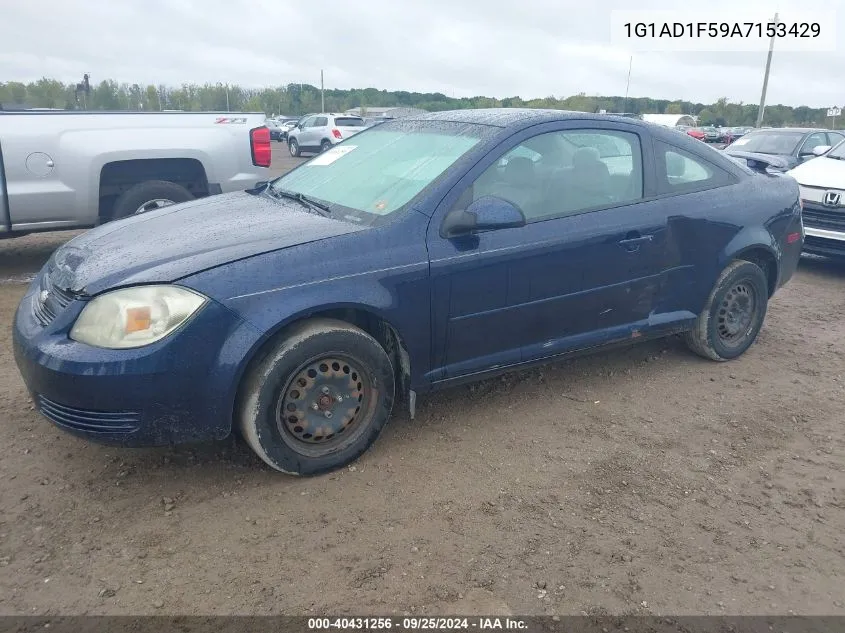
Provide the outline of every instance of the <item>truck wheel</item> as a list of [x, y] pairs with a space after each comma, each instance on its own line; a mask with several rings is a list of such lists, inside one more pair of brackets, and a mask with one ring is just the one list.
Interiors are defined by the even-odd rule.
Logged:
[[156, 180], [143, 182], [133, 186], [118, 197], [113, 208], [112, 219], [118, 219], [194, 199], [190, 191], [174, 182]]
[[762, 326], [767, 309], [768, 295], [768, 283], [765, 273], [755, 264], [741, 259], [733, 262], [722, 271], [704, 309], [696, 320], [693, 329], [685, 334], [685, 340], [689, 348], [698, 355], [716, 361], [726, 361], [739, 357], [753, 344]]
[[301, 153], [299, 146], [296, 139], [288, 139], [288, 146], [291, 156], [295, 157], [299, 157]]
[[337, 469], [358, 458], [376, 439], [390, 416], [394, 399], [394, 373], [389, 357], [379, 343], [364, 331], [345, 322], [329, 319], [315, 319], [296, 326], [248, 372], [241, 386], [238, 400], [237, 415], [243, 437], [258, 456], [275, 470], [296, 475], [314, 475]]

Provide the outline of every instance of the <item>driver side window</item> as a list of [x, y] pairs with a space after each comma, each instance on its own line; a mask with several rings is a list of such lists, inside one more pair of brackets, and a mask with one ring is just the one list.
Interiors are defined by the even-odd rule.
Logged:
[[546, 133], [527, 139], [507, 152], [476, 179], [455, 206], [466, 208], [470, 203], [484, 196], [495, 196], [509, 201], [521, 209], [529, 222], [538, 221], [626, 203], [642, 198], [643, 173], [639, 137], [633, 133], [600, 129], [582, 129]]
[[825, 133], [814, 133], [809, 136], [804, 143], [800, 151], [800, 155], [811, 155], [815, 147], [827, 145], [827, 141]]

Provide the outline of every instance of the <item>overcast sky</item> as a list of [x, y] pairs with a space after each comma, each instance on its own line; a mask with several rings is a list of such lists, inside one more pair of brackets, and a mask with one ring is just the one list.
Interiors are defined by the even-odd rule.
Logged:
[[[47, 76], [75, 83], [87, 71], [95, 82], [108, 78], [131, 83], [230, 82], [252, 87], [302, 82], [318, 85], [322, 67], [327, 88], [375, 87], [381, 89], [444, 93], [453, 96], [535, 97], [575, 95], [624, 95], [631, 51], [610, 44], [611, 9], [641, 9], [694, 11], [702, 22], [730, 12], [732, 7], [764, 7], [763, 16], [779, 10], [801, 17], [816, 0], [695, 0], [691, 2], [647, 0], [568, 1], [564, 0], [40, 0], [36, 2], [0, 0], [0, 81], [28, 81]], [[734, 101], [759, 102], [766, 52], [747, 53], [634, 53], [629, 95], [708, 102], [724, 96]], [[774, 52], [767, 103], [814, 106], [845, 105], [845, 0], [823, 3], [837, 11], [835, 23], [822, 26], [837, 29], [837, 50], [831, 53]]]

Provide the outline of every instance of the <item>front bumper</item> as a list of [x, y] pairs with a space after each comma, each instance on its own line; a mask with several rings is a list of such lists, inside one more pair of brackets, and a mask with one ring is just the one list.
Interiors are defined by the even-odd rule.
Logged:
[[805, 200], [803, 213], [805, 232], [804, 253], [839, 258], [845, 257], [845, 209], [836, 207], [826, 207], [818, 203]]
[[234, 400], [242, 360], [260, 338], [259, 332], [220, 304], [210, 301], [181, 328], [161, 341], [145, 347], [126, 350], [106, 350], [76, 342], [68, 338], [70, 328], [84, 305], [84, 301], [73, 301], [46, 327], [35, 317], [35, 283], [20, 303], [15, 317], [13, 335], [14, 355], [21, 374], [38, 410], [60, 428], [79, 436], [102, 443], [130, 446], [147, 446], [198, 441], [224, 437], [230, 433]]
[[834, 258], [845, 259], [845, 233], [810, 227], [806, 227], [805, 230], [806, 235], [804, 245], [803, 252], [808, 254]]

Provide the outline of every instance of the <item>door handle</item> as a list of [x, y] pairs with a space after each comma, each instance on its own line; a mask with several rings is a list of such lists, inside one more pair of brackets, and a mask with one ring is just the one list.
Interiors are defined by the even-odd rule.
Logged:
[[618, 244], [630, 251], [637, 251], [642, 243], [653, 241], [653, 235], [650, 234], [646, 235], [641, 235], [635, 232], [631, 232], [626, 238], [619, 241]]

